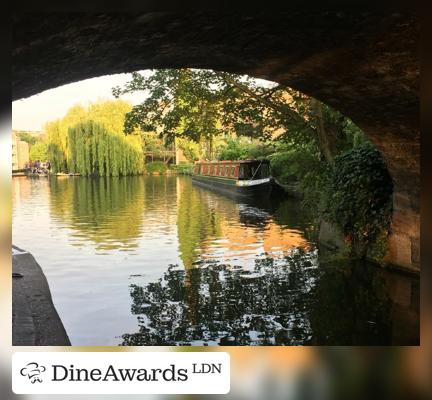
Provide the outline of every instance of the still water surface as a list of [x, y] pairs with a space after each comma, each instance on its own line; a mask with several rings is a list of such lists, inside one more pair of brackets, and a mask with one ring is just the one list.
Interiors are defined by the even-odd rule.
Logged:
[[50, 286], [54, 303], [73, 345], [287, 345], [418, 344], [418, 324], [419, 283], [416, 277], [377, 268], [365, 263], [335, 262], [315, 243], [316, 230], [296, 200], [273, 198], [267, 201], [238, 202], [195, 186], [188, 177], [158, 177], [88, 178], [79, 177], [33, 178], [13, 178], [13, 243], [31, 252], [44, 270]]

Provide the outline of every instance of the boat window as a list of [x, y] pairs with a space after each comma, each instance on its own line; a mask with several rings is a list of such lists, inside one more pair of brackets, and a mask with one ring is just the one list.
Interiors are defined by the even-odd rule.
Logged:
[[214, 174], [215, 167], [213, 166], [211, 166], [210, 173], [211, 175], [215, 175]]
[[243, 180], [248, 179], [247, 176], [248, 170], [247, 172], [248, 166], [245, 164], [241, 164], [239, 170], [239, 180]]
[[234, 175], [237, 179], [239, 175], [239, 166], [237, 166], [239, 165], [235, 166], [235, 170]]
[[230, 174], [230, 170], [228, 166], [226, 166], [225, 169], [225, 174], [228, 178]]
[[267, 163], [262, 163], [261, 168], [261, 178], [267, 178], [269, 175], [269, 164]]
[[235, 176], [235, 167], [233, 166], [231, 167], [230, 176], [233, 177]]
[[238, 177], [239, 180], [258, 179], [269, 178], [269, 162], [264, 162], [262, 163], [244, 164], [240, 164], [238, 168], [238, 172], [234, 172], [234, 176]]

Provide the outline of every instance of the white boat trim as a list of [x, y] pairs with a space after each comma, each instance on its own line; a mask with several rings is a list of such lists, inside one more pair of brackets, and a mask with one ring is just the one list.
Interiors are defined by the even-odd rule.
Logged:
[[236, 182], [236, 186], [245, 187], [254, 186], [270, 182], [271, 178], [262, 178], [264, 179], [248, 180], [237, 180]]

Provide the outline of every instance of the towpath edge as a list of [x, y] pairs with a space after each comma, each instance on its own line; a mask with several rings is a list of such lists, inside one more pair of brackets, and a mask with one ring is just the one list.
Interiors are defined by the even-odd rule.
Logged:
[[40, 266], [31, 254], [14, 246], [13, 245], [12, 264], [12, 272], [18, 274], [22, 274], [22, 277], [12, 278], [12, 295], [13, 299], [12, 304], [12, 344], [15, 346], [69, 346], [71, 344], [65, 329], [52, 301], [52, 298], [47, 280]]

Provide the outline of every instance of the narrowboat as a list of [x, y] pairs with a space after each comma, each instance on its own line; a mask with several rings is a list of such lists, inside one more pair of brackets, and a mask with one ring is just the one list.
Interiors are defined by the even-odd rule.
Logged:
[[230, 195], [235, 197], [254, 196], [269, 196], [273, 185], [273, 179], [270, 175], [269, 160], [239, 160], [237, 161], [201, 161], [195, 163], [192, 177], [192, 181], [200, 186]]

